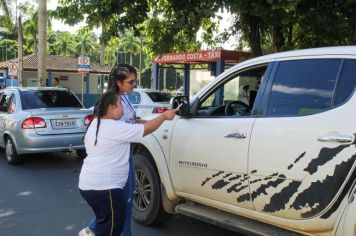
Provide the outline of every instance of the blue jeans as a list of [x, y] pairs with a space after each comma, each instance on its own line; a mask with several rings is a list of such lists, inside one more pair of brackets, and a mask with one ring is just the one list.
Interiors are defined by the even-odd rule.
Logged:
[[[129, 161], [129, 173], [128, 178], [126, 184], [123, 189], [124, 193], [124, 198], [126, 201], [125, 219], [123, 231], [122, 230], [121, 236], [130, 236], [132, 235], [131, 228], [132, 205], [132, 200], [136, 186], [135, 170], [132, 156], [130, 156]], [[93, 218], [91, 222], [90, 222], [88, 226], [95, 234], [96, 230], [96, 218]]]

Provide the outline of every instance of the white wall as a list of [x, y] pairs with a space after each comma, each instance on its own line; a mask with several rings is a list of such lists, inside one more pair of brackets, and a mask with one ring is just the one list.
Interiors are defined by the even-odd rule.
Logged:
[[215, 78], [215, 76], [211, 76], [210, 71], [206, 70], [192, 70], [194, 69], [190, 70], [190, 94], [188, 95], [192, 96], [198, 92], [198, 91]]
[[26, 87], [30, 87], [37, 86], [37, 79], [38, 75], [37, 71], [26, 71], [24, 72], [23, 73], [23, 86]]
[[[56, 77], [60, 78], [60, 86], [71, 89], [74, 93], [79, 94], [83, 93], [82, 92], [82, 75], [77, 73], [52, 72], [52, 80]], [[37, 71], [25, 71], [24, 74], [23, 86], [28, 87], [33, 86], [37, 86]], [[98, 85], [99, 75], [97, 74], [96, 74], [89, 75], [90, 84], [89, 87], [89, 93], [91, 94], [95, 94], [100, 93], [100, 88]], [[86, 92], [86, 82], [84, 82], [84, 95]], [[63, 76], [68, 78], [67, 80], [63, 80]]]

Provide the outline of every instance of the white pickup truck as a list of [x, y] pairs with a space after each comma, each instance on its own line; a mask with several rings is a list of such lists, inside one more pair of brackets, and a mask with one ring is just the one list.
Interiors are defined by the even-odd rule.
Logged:
[[236, 65], [219, 76], [198, 93], [189, 101], [188, 97], [182, 96], [174, 98], [172, 102], [173, 108], [183, 102], [179, 115], [172, 121], [166, 122], [154, 133], [145, 137], [142, 142], [134, 145], [134, 158], [136, 167], [137, 189], [134, 201], [133, 217], [145, 225], [161, 223], [171, 213], [181, 213], [250, 235], [356, 235], [355, 167], [356, 151], [356, 96], [355, 92], [356, 78], [356, 46], [311, 49], [273, 54], [252, 59]]

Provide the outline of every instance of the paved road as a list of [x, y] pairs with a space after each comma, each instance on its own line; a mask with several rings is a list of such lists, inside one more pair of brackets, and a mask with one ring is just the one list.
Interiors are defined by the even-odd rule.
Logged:
[[[78, 231], [86, 225], [93, 216], [90, 209], [81, 197], [77, 189], [78, 178], [81, 162], [75, 160], [74, 155], [61, 153], [51, 154], [45, 154], [28, 156], [24, 164], [19, 166], [11, 166], [7, 164], [4, 155], [4, 151], [0, 148], [0, 236], [73, 236], [77, 235]], [[166, 222], [160, 226], [152, 227], [146, 227], [136, 223], [133, 224], [133, 234], [136, 236], [161, 236], [168, 235], [172, 236], [187, 235], [199, 235], [210, 236], [221, 235], [228, 236], [237, 235], [236, 233], [193, 219], [180, 215], [174, 215]]]

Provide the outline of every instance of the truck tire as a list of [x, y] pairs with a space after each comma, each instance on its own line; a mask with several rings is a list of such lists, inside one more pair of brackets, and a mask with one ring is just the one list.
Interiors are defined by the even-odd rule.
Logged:
[[21, 164], [23, 162], [22, 158], [18, 154], [14, 143], [10, 137], [7, 137], [5, 141], [5, 151], [6, 157], [8, 164], [15, 165]]
[[161, 223], [169, 217], [169, 214], [165, 212], [163, 208], [162, 201], [160, 183], [159, 175], [153, 166], [149, 158], [145, 156], [146, 154], [136, 154], [133, 155], [135, 167], [136, 183], [136, 189], [133, 200], [133, 210], [132, 214], [134, 219], [139, 222], [145, 225], [155, 225]]

